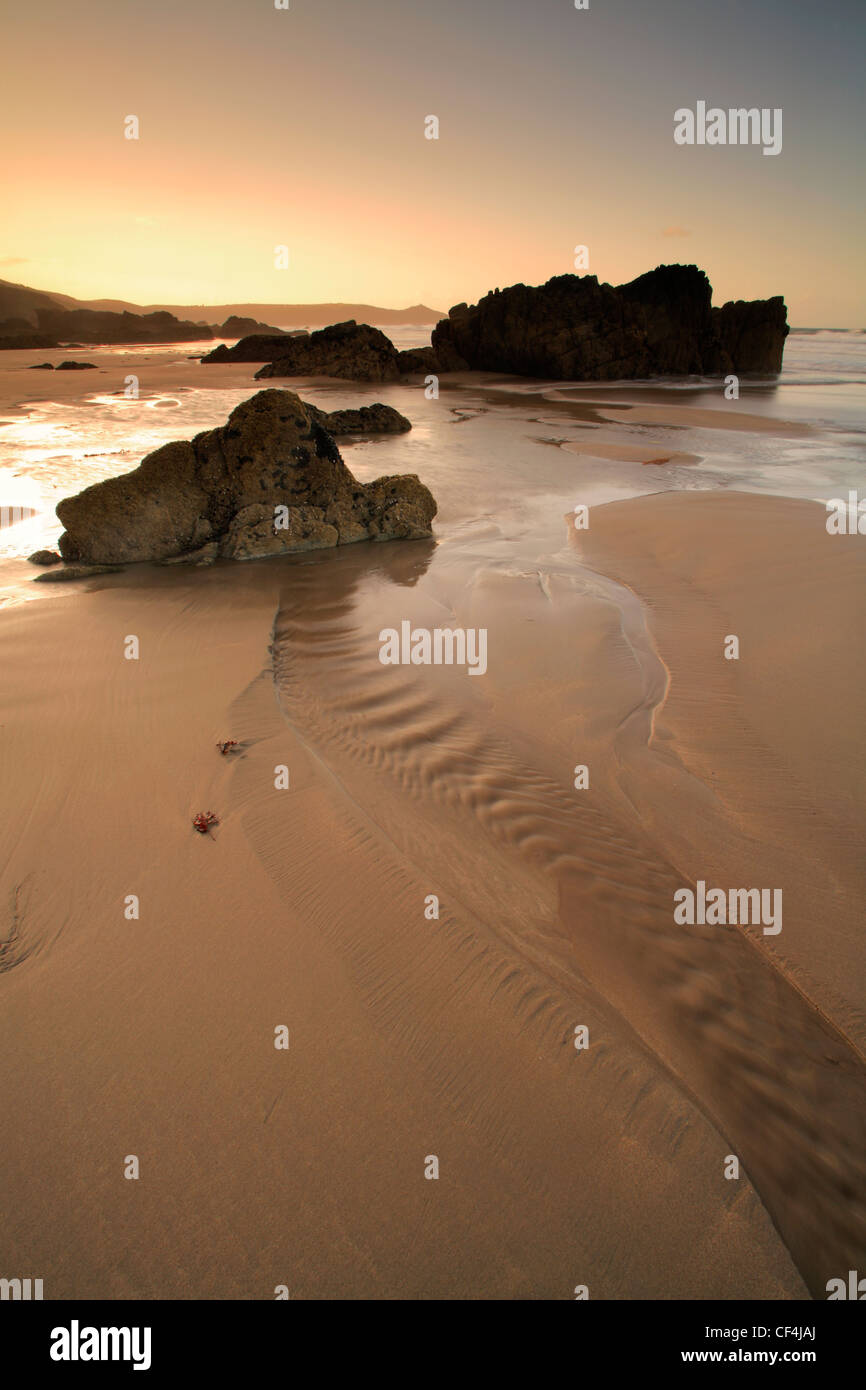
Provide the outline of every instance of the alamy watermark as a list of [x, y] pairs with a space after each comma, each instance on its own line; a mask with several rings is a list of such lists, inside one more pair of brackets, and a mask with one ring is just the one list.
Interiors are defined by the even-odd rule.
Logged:
[[43, 1279], [0, 1278], [0, 1300], [5, 1301], [41, 1301], [43, 1297]]
[[826, 501], [825, 506], [828, 514], [826, 520], [826, 531], [832, 535], [866, 535], [866, 500], [859, 500], [856, 490], [849, 490], [847, 502], [842, 499], [834, 498]]
[[707, 889], [705, 881], [699, 879], [695, 889], [681, 888], [674, 893], [674, 921], [679, 925], [762, 925], [764, 935], [777, 935], [782, 929], [782, 889], [730, 889], [726, 891], [720, 888]]
[[134, 1371], [147, 1370], [151, 1367], [151, 1347], [152, 1331], [150, 1327], [110, 1327], [80, 1326], [78, 1320], [72, 1320], [69, 1327], [57, 1326], [51, 1332], [50, 1358], [55, 1361], [132, 1361]]
[[828, 1301], [848, 1300], [861, 1301], [866, 1300], [866, 1278], [860, 1278], [857, 1270], [848, 1270], [847, 1284], [843, 1278], [834, 1278], [829, 1280], [825, 1286], [828, 1296]]
[[487, 669], [487, 629], [413, 629], [409, 620], [402, 620], [399, 633], [395, 628], [382, 629], [379, 634], [380, 649], [379, 660], [382, 665], [468, 665], [468, 675], [483, 675]]
[[699, 100], [694, 111], [690, 108], [678, 108], [674, 113], [674, 141], [680, 145], [763, 145], [762, 155], [778, 155], [782, 149], [782, 108], [708, 108], [705, 101]]

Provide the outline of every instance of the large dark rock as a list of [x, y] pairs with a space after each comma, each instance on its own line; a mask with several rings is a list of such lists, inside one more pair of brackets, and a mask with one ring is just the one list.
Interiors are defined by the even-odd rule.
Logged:
[[345, 466], [332, 437], [293, 391], [265, 389], [235, 408], [225, 425], [198, 435], [192, 440], [169, 443], [148, 456], [134, 472], [95, 485], [57, 505], [57, 514], [66, 529], [58, 544], [65, 561], [104, 564], [166, 559], [216, 543], [221, 557], [246, 558], [360, 541], [429, 537], [437, 503], [415, 476], [385, 477], [366, 485], [359, 483]]
[[251, 362], [256, 363], [271, 362], [286, 349], [288, 340], [293, 339], [294, 335], [280, 333], [272, 334], [263, 334], [257, 333], [243, 338], [231, 347], [223, 343], [201, 358], [203, 363], [235, 362]]
[[[275, 335], [258, 331], [242, 338], [231, 347], [221, 343], [201, 359], [205, 363], [257, 362], [266, 364], [256, 375], [256, 379], [324, 375], [354, 380], [395, 381], [407, 373], [434, 372], [443, 369], [431, 347], [398, 352], [386, 335], [376, 328], [349, 320], [309, 333], [301, 331]], [[464, 369], [467, 363], [460, 361], [456, 365]]]
[[379, 382], [398, 381], [401, 374], [397, 351], [386, 335], [376, 328], [350, 320], [283, 343], [279, 349], [279, 357], [275, 357], [255, 375], [257, 379], [323, 375], [347, 379]]
[[458, 305], [433, 329], [432, 344], [443, 371], [462, 367], [555, 379], [608, 380], [734, 372], [769, 373], [780, 372], [787, 327], [785, 306], [781, 298], [711, 307], [712, 290], [706, 275], [695, 266], [662, 266], [617, 289], [590, 276], [561, 275], [534, 289], [520, 284], [488, 294], [476, 306]]

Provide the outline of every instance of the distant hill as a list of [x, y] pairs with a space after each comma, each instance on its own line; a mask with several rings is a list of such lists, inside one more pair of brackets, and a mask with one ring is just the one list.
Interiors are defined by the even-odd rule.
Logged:
[[215, 305], [141, 304], [113, 299], [80, 300], [57, 292], [41, 291], [0, 279], [0, 319], [21, 318], [36, 326], [38, 311], [60, 308], [143, 315], [166, 311], [181, 320], [216, 325], [235, 315], [285, 327], [324, 326], [350, 319], [373, 324], [436, 324], [446, 313], [420, 304], [403, 309], [389, 309], [376, 305], [345, 303], [288, 304], [236, 302]]
[[[14, 318], [26, 320], [35, 326], [38, 309], [51, 310], [61, 307], [68, 307], [65, 299], [19, 285], [0, 280], [0, 319]], [[71, 308], [71, 300], [68, 305]]]

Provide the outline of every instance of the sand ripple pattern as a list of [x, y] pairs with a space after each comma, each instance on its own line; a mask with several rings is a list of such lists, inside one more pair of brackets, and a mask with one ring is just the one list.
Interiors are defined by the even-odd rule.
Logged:
[[[567, 1045], [574, 1013], [561, 999], [590, 985], [721, 1131], [751, 1178], [814, 1297], [825, 1297], [825, 1281], [866, 1265], [866, 1067], [855, 1048], [780, 969], [756, 938], [736, 928], [681, 928], [673, 923], [673, 893], [686, 882], [642, 834], [637, 807], [634, 820], [588, 796], [574, 797], [533, 764], [531, 745], [491, 722], [484, 699], [463, 671], [438, 669], [435, 688], [428, 668], [379, 666], [375, 631], [359, 622], [353, 601], [316, 598], [316, 570], [297, 569], [274, 623], [273, 672], [282, 714], [351, 802], [365, 812], [368, 835], [387, 843], [449, 905], [444, 930], [459, 954], [469, 941], [460, 923], [470, 917], [489, 932], [489, 944], [466, 968], [487, 978], [488, 998], [507, 999], [517, 1029], [533, 1027], [537, 1042]], [[629, 736], [649, 736], [655, 704], [665, 694], [657, 660], [646, 660], [645, 701], [611, 737], [611, 758], [628, 758]], [[407, 1038], [418, 1022], [370, 978], [371, 1000]], [[636, 661], [649, 640], [635, 629], [634, 609], [623, 609], [623, 640]], [[486, 1098], [507, 1111], [506, 1093]], [[442, 1075], [442, 1085], [459, 1088], [459, 1077]], [[373, 784], [376, 797], [365, 807], [365, 788]]]

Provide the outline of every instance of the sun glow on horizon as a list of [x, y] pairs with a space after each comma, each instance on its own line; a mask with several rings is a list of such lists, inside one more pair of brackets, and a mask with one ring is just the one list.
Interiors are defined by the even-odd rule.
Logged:
[[[245, 10], [222, 0], [192, 0], [182, 9], [154, 0], [145, 25], [134, 8], [91, 0], [85, 16], [58, 11], [51, 44], [40, 49], [41, 101], [33, 103], [28, 65], [12, 66], [0, 102], [17, 137], [5, 165], [6, 210], [0, 276], [78, 298], [180, 304], [349, 302], [401, 308], [421, 302], [440, 311], [516, 281], [534, 285], [572, 269], [575, 244], [590, 246], [589, 272], [614, 285], [663, 263], [695, 263], [709, 274], [716, 302], [784, 295], [792, 322], [866, 324], [861, 210], [852, 173], [862, 121], [854, 55], [816, 20], [789, 44], [786, 67], [779, 66], [773, 0], [745, 35], [711, 7], [664, 0], [649, 14], [636, 10], [625, 26], [616, 11], [481, 2], [468, 13], [456, 0], [441, 0], [434, 13], [388, 0], [370, 8], [335, 0], [309, 10]], [[785, 149], [771, 161], [752, 148], [677, 147], [673, 139], [673, 112], [702, 92], [721, 103], [785, 108]], [[28, 51], [39, 43], [39, 15], [19, 9], [7, 21], [9, 51]], [[438, 140], [425, 139], [425, 117], [432, 112], [441, 120]], [[289, 268], [274, 269], [274, 247], [289, 246]], [[139, 119], [138, 140], [124, 138], [129, 114]], [[610, 81], [628, 71], [628, 86]]]

